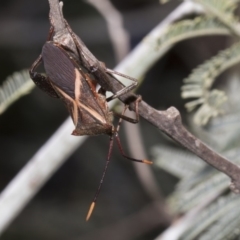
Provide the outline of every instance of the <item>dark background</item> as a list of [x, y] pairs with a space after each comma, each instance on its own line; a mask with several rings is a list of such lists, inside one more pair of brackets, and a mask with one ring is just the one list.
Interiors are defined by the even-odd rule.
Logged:
[[[109, 140], [107, 136], [90, 137], [54, 175], [14, 221], [0, 238], [4, 240], [26, 239], [59, 239], [152, 239], [158, 235], [168, 223], [163, 222], [157, 212], [151, 211], [152, 215], [146, 216], [140, 212], [152, 205], [152, 200], [143, 189], [131, 163], [125, 160], [116, 149], [113, 154], [111, 164], [100, 195], [96, 209], [90, 221], [86, 223], [85, 218], [89, 205], [96, 190], [106, 158]], [[3, 189], [61, 124], [67, 118], [68, 114], [61, 101], [51, 98], [36, 88], [32, 92], [15, 103], [0, 117], [0, 147], [1, 151], [0, 166], [0, 188]], [[49, 28], [48, 15], [49, 8], [47, 0], [41, 1], [24, 0], [20, 1], [2, 0], [0, 11], [0, 82], [4, 81], [6, 77], [14, 72], [30, 67], [39, 54], [47, 36]], [[144, 82], [138, 91], [146, 102], [158, 109], [165, 109], [171, 106], [177, 107], [184, 114], [183, 101], [180, 97], [180, 88], [182, 84], [182, 79], [188, 75], [191, 69], [208, 57], [216, 53], [222, 41], [215, 42], [214, 37], [186, 41], [176, 46], [148, 72]], [[111, 69], [115, 66], [114, 54], [104, 19], [92, 6], [81, 0], [69, 0], [64, 2], [64, 15], [76, 33], [80, 36], [91, 51]], [[124, 24], [130, 35], [132, 49], [150, 31], [174, 9], [179, 2], [173, 1], [165, 5], [160, 5], [158, 0], [113, 0], [114, 5], [124, 16]], [[166, 138], [147, 122], [141, 120], [140, 126], [147, 154], [152, 146], [166, 142]], [[167, 196], [172, 189], [175, 179], [153, 166], [152, 170], [158, 182], [163, 195]], [[123, 130], [120, 136], [124, 144], [125, 140]]]

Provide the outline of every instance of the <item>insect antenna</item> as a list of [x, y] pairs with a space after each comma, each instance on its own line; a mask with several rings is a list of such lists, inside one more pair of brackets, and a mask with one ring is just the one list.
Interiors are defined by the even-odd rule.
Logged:
[[[121, 144], [120, 137], [119, 139], [118, 133], [120, 129], [121, 124], [123, 119], [135, 123], [136, 120], [134, 119], [129, 118], [123, 115], [129, 106], [127, 105], [125, 105], [124, 109], [122, 113], [123, 114], [119, 114], [120, 118], [117, 126], [110, 137], [109, 149], [107, 157], [107, 159], [103, 173], [97, 190], [95, 194], [94, 198], [91, 204], [87, 215], [86, 220], [87, 221], [89, 220], [91, 216], [93, 211], [96, 204], [97, 199], [101, 189], [106, 173], [107, 170], [109, 165], [113, 147], [114, 140], [116, 137], [118, 147], [122, 156], [127, 159], [133, 161], [148, 164], [152, 164], [152, 162], [148, 160], [144, 159], [144, 160], [137, 159], [130, 157], [125, 154]], [[135, 113], [138, 114], [138, 113], [139, 112]]]

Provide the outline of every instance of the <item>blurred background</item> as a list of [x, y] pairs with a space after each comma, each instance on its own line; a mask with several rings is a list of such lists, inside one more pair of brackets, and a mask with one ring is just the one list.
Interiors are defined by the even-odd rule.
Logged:
[[[109, 140], [107, 136], [89, 137], [51, 178], [8, 228], [0, 238], [4, 240], [27, 239], [63, 240], [88, 239], [134, 239], [138, 240], [153, 239], [170, 224], [171, 218], [163, 201], [173, 190], [178, 179], [154, 166], [149, 167], [157, 185], [158, 195], [154, 200], [142, 185], [132, 163], [124, 159], [116, 147], [113, 153], [112, 160], [93, 215], [89, 222], [85, 222], [85, 217], [98, 185], [101, 176], [108, 150]], [[32, 92], [19, 100], [0, 116], [0, 146], [1, 150], [0, 171], [0, 190], [4, 189], [11, 180], [54, 132], [68, 116], [67, 111], [61, 101], [49, 97], [36, 87]], [[49, 28], [49, 23], [48, 19], [49, 9], [48, 1], [14, 0], [2, 0], [0, 11], [0, 81], [2, 82], [14, 72], [29, 68], [40, 53], [43, 45], [46, 40]], [[148, 104], [158, 109], [166, 109], [171, 106], [175, 106], [181, 113], [185, 124], [188, 124], [180, 89], [182, 85], [182, 79], [190, 73], [191, 69], [218, 52], [226, 43], [228, 37], [202, 37], [179, 43], [151, 68], [137, 92]], [[65, 0], [63, 9], [64, 15], [73, 29], [82, 39], [95, 56], [110, 68], [114, 68], [117, 62], [107, 29], [105, 21], [101, 15], [93, 6], [82, 0]], [[124, 20], [124, 26], [130, 35], [131, 49], [135, 46], [181, 2], [173, 1], [161, 6], [158, 0], [112, 0], [111, 2], [122, 15]], [[168, 146], [177, 146], [149, 123], [142, 119], [139, 124], [141, 136], [148, 159], [153, 159], [150, 149], [155, 145]], [[124, 129], [121, 129], [120, 136], [124, 147], [129, 153]], [[188, 152], [184, 150], [187, 157]]]

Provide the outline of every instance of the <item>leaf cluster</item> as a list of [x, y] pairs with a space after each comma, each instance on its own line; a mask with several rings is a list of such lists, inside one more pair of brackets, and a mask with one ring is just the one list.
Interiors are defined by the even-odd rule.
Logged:
[[[192, 130], [205, 140], [213, 145], [225, 156], [240, 165], [239, 137], [239, 108], [235, 103], [239, 101], [239, 77], [235, 75], [235, 80], [230, 77], [234, 75], [231, 71], [227, 76], [229, 79], [228, 88], [222, 89], [213, 88], [215, 81], [221, 74], [240, 63], [239, 20], [235, 13], [238, 6], [239, 1], [231, 0], [193, 0], [204, 8], [204, 13], [191, 19], [183, 19], [174, 23], [167, 28], [164, 35], [159, 37], [157, 44], [159, 51], [167, 45], [171, 45], [190, 38], [211, 35], [228, 35], [231, 39], [231, 44], [217, 54], [195, 68], [183, 81], [184, 84], [181, 89], [181, 97], [189, 101], [185, 105], [188, 111], [195, 111], [192, 123]], [[176, 177], [180, 179], [174, 192], [168, 197], [168, 204], [173, 214], [177, 217], [184, 216], [200, 209], [199, 213], [195, 215], [194, 219], [181, 236], [180, 239], [188, 240], [199, 239], [203, 240], [212, 239], [235, 239], [240, 236], [240, 219], [239, 215], [240, 211], [240, 199], [238, 195], [233, 195], [229, 190], [229, 179], [225, 176], [203, 162], [195, 156], [187, 153], [184, 150], [171, 147], [164, 147], [155, 146], [152, 151], [157, 166]], [[227, 113], [224, 117], [215, 118], [220, 114], [225, 112]]]

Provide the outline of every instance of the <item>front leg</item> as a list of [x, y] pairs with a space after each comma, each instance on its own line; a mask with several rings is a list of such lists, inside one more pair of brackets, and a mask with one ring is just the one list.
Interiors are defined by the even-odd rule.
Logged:
[[139, 122], [139, 110], [138, 112], [139, 102], [143, 101], [142, 100], [142, 97], [139, 95], [138, 95], [135, 101], [135, 106], [134, 110], [136, 115], [135, 114], [135, 118], [131, 118], [124, 115], [126, 111], [129, 107], [128, 103], [127, 105], [126, 103], [123, 111], [121, 114], [113, 112], [113, 114], [119, 117], [120, 118], [119, 121], [118, 125], [116, 129], [116, 130], [118, 133], [122, 120], [124, 120], [131, 123], [135, 124]]
[[[132, 84], [128, 85], [130, 86], [125, 86], [125, 87], [114, 94], [107, 99], [107, 101], [110, 101], [123, 95], [129, 92], [135, 88], [138, 84], [138, 83], [137, 79], [131, 77], [127, 75], [117, 72], [117, 71], [106, 68], [105, 64], [102, 62], [101, 61], [101, 66], [104, 68], [107, 73], [112, 75], [113, 74], [117, 75], [130, 80], [132, 81]], [[118, 82], [119, 80], [115, 78]]]
[[35, 72], [35, 70], [42, 61], [42, 56], [40, 55], [35, 62], [34, 62], [29, 71], [30, 76], [33, 81], [36, 85], [38, 87], [43, 91], [47, 93], [50, 97], [59, 98], [58, 94], [56, 92], [50, 82], [48, 78], [48, 77], [45, 76], [39, 73]]

